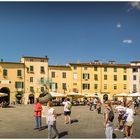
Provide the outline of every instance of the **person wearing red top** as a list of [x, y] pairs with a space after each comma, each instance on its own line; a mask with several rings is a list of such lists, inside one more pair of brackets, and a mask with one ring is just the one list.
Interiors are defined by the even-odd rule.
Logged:
[[40, 103], [39, 104], [39, 100], [37, 97], [34, 107], [34, 113], [36, 125], [36, 128], [34, 129], [40, 129], [42, 126], [42, 107]]

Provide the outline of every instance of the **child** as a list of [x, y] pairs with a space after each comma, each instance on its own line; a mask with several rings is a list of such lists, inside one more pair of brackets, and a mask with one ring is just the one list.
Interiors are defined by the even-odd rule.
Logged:
[[56, 134], [56, 138], [60, 137], [59, 136], [58, 129], [57, 131], [56, 124], [56, 118], [57, 116], [55, 110], [52, 106], [52, 102], [50, 101], [48, 101], [47, 105], [48, 109], [47, 113], [48, 123], [48, 138], [52, 138], [52, 127], [53, 129], [54, 130]]

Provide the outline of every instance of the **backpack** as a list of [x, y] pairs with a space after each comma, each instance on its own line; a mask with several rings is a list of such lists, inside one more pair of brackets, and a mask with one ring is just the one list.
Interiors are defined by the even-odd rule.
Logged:
[[70, 103], [67, 104], [67, 109], [70, 110], [71, 110], [72, 106], [72, 104]]
[[113, 122], [114, 118], [114, 114], [113, 110], [110, 110], [109, 113], [108, 117], [109, 121]]

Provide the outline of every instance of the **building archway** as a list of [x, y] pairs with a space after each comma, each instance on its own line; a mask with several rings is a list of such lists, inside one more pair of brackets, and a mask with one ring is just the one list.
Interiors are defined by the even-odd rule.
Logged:
[[29, 101], [29, 104], [34, 104], [34, 98], [35, 100], [34, 94], [30, 93], [32, 94], [29, 94], [29, 99], [28, 97]]
[[103, 95], [103, 100], [106, 101], [108, 101], [108, 95], [106, 94]]
[[4, 102], [3, 101], [7, 102], [8, 106], [10, 103], [10, 89], [6, 87], [4, 87], [0, 89], [0, 92], [8, 94], [8, 96], [0, 97], [0, 102]]

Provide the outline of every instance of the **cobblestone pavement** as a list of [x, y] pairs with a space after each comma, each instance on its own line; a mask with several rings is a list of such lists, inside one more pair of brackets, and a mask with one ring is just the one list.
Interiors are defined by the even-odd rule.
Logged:
[[[47, 128], [45, 127], [46, 123], [45, 124], [46, 121], [44, 117], [43, 119], [43, 126], [44, 126], [41, 131], [37, 130], [34, 130], [35, 124], [33, 113], [34, 106], [32, 105], [20, 105], [16, 106], [7, 108], [0, 108], [0, 138], [47, 138]], [[73, 106], [72, 109], [72, 117], [73, 123], [71, 124], [64, 124], [63, 106], [59, 107], [55, 107], [58, 114], [57, 123], [57, 127], [59, 131], [60, 135], [60, 138], [66, 138], [64, 139], [71, 138], [105, 138], [104, 130], [103, 125], [103, 114], [99, 114], [98, 115], [96, 111], [89, 111], [89, 107], [87, 106]], [[140, 124], [140, 115], [136, 115], [135, 118], [134, 130], [134, 134], [136, 138], [140, 138], [139, 128]], [[114, 131], [118, 139], [119, 138], [123, 138], [123, 133], [119, 131]], [[116, 115], [114, 123], [116, 126], [117, 116], [117, 115]]]

